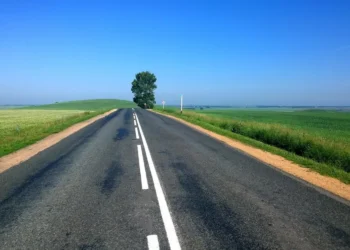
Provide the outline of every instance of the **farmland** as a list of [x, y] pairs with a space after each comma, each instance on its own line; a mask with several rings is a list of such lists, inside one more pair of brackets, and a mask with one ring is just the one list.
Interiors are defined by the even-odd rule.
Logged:
[[129, 101], [115, 100], [106, 100], [96, 100], [76, 101], [39, 106], [33, 106], [16, 109], [0, 109], [0, 157], [20, 149], [36, 142], [50, 135], [61, 131], [76, 123], [86, 120], [112, 109], [128, 107], [135, 107], [136, 105]]
[[208, 110], [198, 111], [197, 112], [215, 117], [235, 120], [271, 124], [278, 124], [284, 127], [292, 129], [294, 131], [298, 131], [307, 133], [313, 136], [322, 138], [328, 141], [342, 144], [350, 149], [350, 112], [343, 112], [320, 110], [307, 110], [293, 111], [289, 110], [283, 111], [246, 110], [235, 110], [229, 109], [223, 110], [219, 110], [206, 109]]
[[312, 168], [322, 174], [333, 176], [347, 183], [350, 183], [350, 112], [345, 112], [318, 110], [282, 111], [247, 110], [223, 109], [211, 109], [191, 111], [185, 110], [181, 116], [178, 110], [169, 108], [164, 111], [158, 108], [157, 112], [163, 112], [183, 119], [213, 131], [254, 146], [283, 156], [306, 167]]

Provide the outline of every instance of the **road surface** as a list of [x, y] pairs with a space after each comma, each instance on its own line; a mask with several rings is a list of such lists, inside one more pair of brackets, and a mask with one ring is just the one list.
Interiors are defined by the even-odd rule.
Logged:
[[171, 119], [144, 110], [136, 109], [135, 120], [132, 109], [124, 109], [87, 127], [24, 163], [19, 167], [42, 166], [41, 170], [29, 178], [0, 203], [0, 249], [158, 249], [215, 249], [350, 249], [350, 205], [312, 187], [188, 127]]

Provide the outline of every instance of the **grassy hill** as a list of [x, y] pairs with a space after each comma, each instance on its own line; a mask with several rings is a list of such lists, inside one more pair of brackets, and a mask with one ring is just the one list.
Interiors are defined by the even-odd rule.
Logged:
[[105, 110], [119, 108], [135, 108], [137, 107], [135, 103], [130, 101], [114, 99], [97, 99], [93, 100], [83, 100], [64, 102], [52, 104], [35, 106], [24, 107], [24, 109], [30, 109], [55, 110], [79, 110], [88, 111]]

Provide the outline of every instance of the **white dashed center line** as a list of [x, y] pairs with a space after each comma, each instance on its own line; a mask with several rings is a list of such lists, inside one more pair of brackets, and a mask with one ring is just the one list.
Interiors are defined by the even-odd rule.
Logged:
[[151, 250], [159, 250], [160, 248], [159, 249], [159, 244], [157, 235], [151, 235], [147, 236], [148, 245], [148, 249]]
[[148, 183], [146, 173], [144, 161], [141, 145], [137, 145], [138, 154], [139, 162], [140, 171], [141, 179], [141, 185], [143, 190], [148, 189]]
[[136, 140], [137, 139], [139, 139], [139, 135], [137, 127], [135, 127]]

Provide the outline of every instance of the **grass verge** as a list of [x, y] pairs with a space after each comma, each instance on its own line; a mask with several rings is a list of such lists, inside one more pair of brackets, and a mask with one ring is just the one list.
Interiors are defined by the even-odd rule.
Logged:
[[163, 110], [156, 107], [155, 111], [161, 113], [171, 115], [197, 125], [214, 132], [266, 151], [279, 155], [304, 167], [309, 168], [323, 175], [334, 177], [346, 184], [350, 184], [350, 168], [350, 156], [348, 152], [337, 145], [330, 145], [329, 147], [318, 138], [314, 141], [309, 135], [304, 133], [294, 132], [290, 129], [274, 124], [262, 124], [254, 122], [245, 122], [237, 121], [221, 118], [215, 118], [189, 111], [184, 111], [183, 114], [174, 109], [169, 109]]

